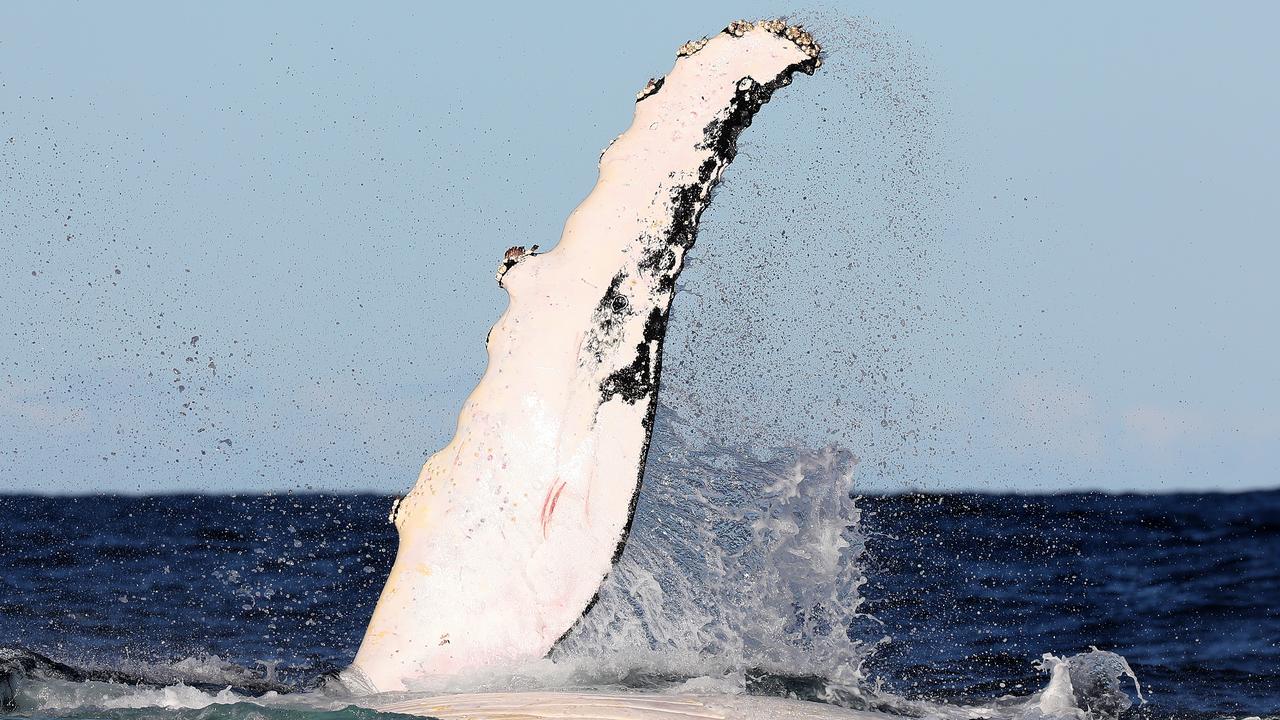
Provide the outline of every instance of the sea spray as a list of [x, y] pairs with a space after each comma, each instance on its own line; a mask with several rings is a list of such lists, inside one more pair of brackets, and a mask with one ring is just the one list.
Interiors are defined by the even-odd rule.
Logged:
[[1039, 669], [1050, 673], [1050, 681], [1046, 688], [1032, 697], [1020, 717], [1032, 720], [1042, 717], [1051, 718], [1076, 718], [1094, 720], [1104, 720], [1115, 718], [1134, 704], [1121, 687], [1121, 680], [1126, 678], [1132, 681], [1139, 703], [1146, 703], [1138, 678], [1124, 657], [1112, 652], [1095, 649], [1065, 658], [1046, 653], [1038, 664]]
[[849, 448], [860, 457], [859, 481], [862, 488], [926, 487], [955, 458], [940, 446], [941, 435], [955, 431], [953, 408], [941, 401], [947, 388], [972, 379], [950, 343], [972, 303], [955, 298], [954, 273], [980, 273], [962, 258], [946, 260], [948, 247], [969, 247], [981, 239], [948, 237], [955, 189], [962, 180], [948, 146], [945, 97], [923, 52], [904, 35], [865, 19], [805, 15], [804, 23], [827, 42], [822, 70], [804, 81], [804, 88], [762, 112], [740, 143], [741, 152], [703, 217], [700, 240], [690, 252], [673, 305], [664, 357], [661, 402], [715, 435], [745, 445]]
[[743, 448], [715, 439], [665, 407], [659, 410], [654, 443], [630, 541], [592, 608], [552, 655], [559, 662], [585, 661], [666, 679], [717, 678], [732, 685], [803, 684], [807, 695], [860, 693], [863, 658], [882, 634], [872, 619], [859, 611], [864, 576], [859, 562], [864, 546], [853, 489], [855, 456], [838, 448], [815, 450]]

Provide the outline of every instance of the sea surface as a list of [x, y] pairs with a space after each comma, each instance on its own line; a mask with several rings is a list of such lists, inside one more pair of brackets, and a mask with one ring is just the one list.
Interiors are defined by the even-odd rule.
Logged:
[[[1280, 715], [1280, 491], [1234, 494], [1119, 495], [1071, 494], [1054, 496], [929, 494], [857, 497], [861, 581], [857, 586], [861, 635], [877, 638], [865, 647], [859, 670], [868, 694], [970, 706], [1040, 690], [1048, 678], [1035, 664], [1045, 652], [1065, 656], [1098, 648], [1124, 656], [1141, 682], [1145, 699], [1122, 716], [1205, 718]], [[395, 534], [387, 519], [391, 496], [282, 494], [253, 496], [55, 497], [0, 495], [0, 647], [24, 649], [82, 670], [112, 671], [157, 682], [217, 686], [237, 677], [258, 678], [274, 687], [309, 687], [350, 662], [394, 556]], [[18, 708], [18, 714], [57, 715], [62, 713]], [[757, 693], [786, 684], [757, 683]]]

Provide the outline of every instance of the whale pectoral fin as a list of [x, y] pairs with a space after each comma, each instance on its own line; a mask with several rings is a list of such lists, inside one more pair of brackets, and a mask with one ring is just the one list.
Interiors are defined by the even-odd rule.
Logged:
[[400, 541], [397, 557], [350, 672], [378, 690], [401, 690], [415, 677], [459, 674], [543, 657], [581, 619], [621, 553], [635, 512], [656, 406], [666, 322], [678, 275], [712, 190], [736, 153], [736, 139], [762, 105], [797, 72], [813, 73], [820, 52], [807, 33], [778, 21], [733, 24], [720, 34], [685, 46], [670, 73], [650, 85], [636, 106], [632, 125], [601, 155], [599, 180], [591, 193], [568, 218], [561, 241], [547, 254], [513, 245], [503, 257], [496, 278], [512, 299], [488, 336], [489, 366], [460, 413], [455, 438], [427, 462], [416, 486], [394, 512]]

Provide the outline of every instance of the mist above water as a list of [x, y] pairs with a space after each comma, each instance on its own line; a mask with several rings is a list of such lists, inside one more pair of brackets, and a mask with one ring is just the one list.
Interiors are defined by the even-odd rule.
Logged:
[[781, 90], [779, 97], [741, 136], [738, 153], [705, 215], [673, 306], [664, 358], [662, 402], [715, 438], [738, 446], [837, 446], [850, 449], [864, 461], [858, 472], [864, 487], [927, 486], [929, 473], [944, 461], [940, 433], [952, 419], [938, 391], [937, 363], [948, 361], [951, 378], [964, 376], [964, 365], [948, 356], [947, 339], [938, 335], [961, 309], [939, 274], [943, 232], [951, 212], [955, 170], [945, 151], [944, 118], [926, 65], [908, 41], [869, 22], [827, 17], [808, 23], [827, 48], [822, 68], [802, 84]]

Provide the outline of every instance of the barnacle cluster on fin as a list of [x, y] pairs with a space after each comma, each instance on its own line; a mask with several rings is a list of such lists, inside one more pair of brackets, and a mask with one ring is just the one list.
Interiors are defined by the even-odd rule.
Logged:
[[[791, 41], [811, 60], [803, 71], [810, 74], [821, 65], [821, 47], [813, 38], [811, 34], [800, 25], [789, 25], [781, 19], [769, 19], [756, 22], [741, 20], [734, 20], [721, 32], [736, 37], [741, 37], [754, 29], [758, 28]], [[705, 37], [687, 42], [677, 50], [677, 57], [688, 57], [698, 52], [709, 42], [710, 38]], [[638, 102], [656, 93], [662, 86], [663, 78], [656, 78], [649, 81], [636, 97]]]
[[496, 273], [495, 279], [501, 284], [502, 279], [506, 272], [523, 260], [529, 257], [536, 255], [540, 245], [534, 245], [528, 249], [524, 246], [513, 246], [507, 250], [501, 263]]
[[657, 92], [661, 87], [665, 79], [666, 78], [651, 78], [640, 92], [637, 93], [636, 98], [637, 102], [642, 100]]
[[692, 40], [685, 43], [677, 50], [677, 57], [684, 57], [693, 55], [704, 47], [710, 39], [704, 37], [697, 40]]
[[812, 35], [800, 25], [790, 25], [779, 19], [759, 21], [756, 26], [792, 41], [797, 47], [809, 57], [820, 63], [819, 58], [821, 51], [821, 46], [814, 40]]
[[[781, 19], [770, 19], [756, 22], [737, 20], [730, 23], [722, 32], [735, 37], [741, 37], [753, 29], [759, 28], [791, 41], [810, 58], [815, 61], [815, 67], [820, 64], [819, 55], [822, 48], [801, 25], [789, 25]], [[704, 47], [710, 39], [705, 37], [687, 42], [678, 49], [677, 56], [682, 57], [693, 55]]]

